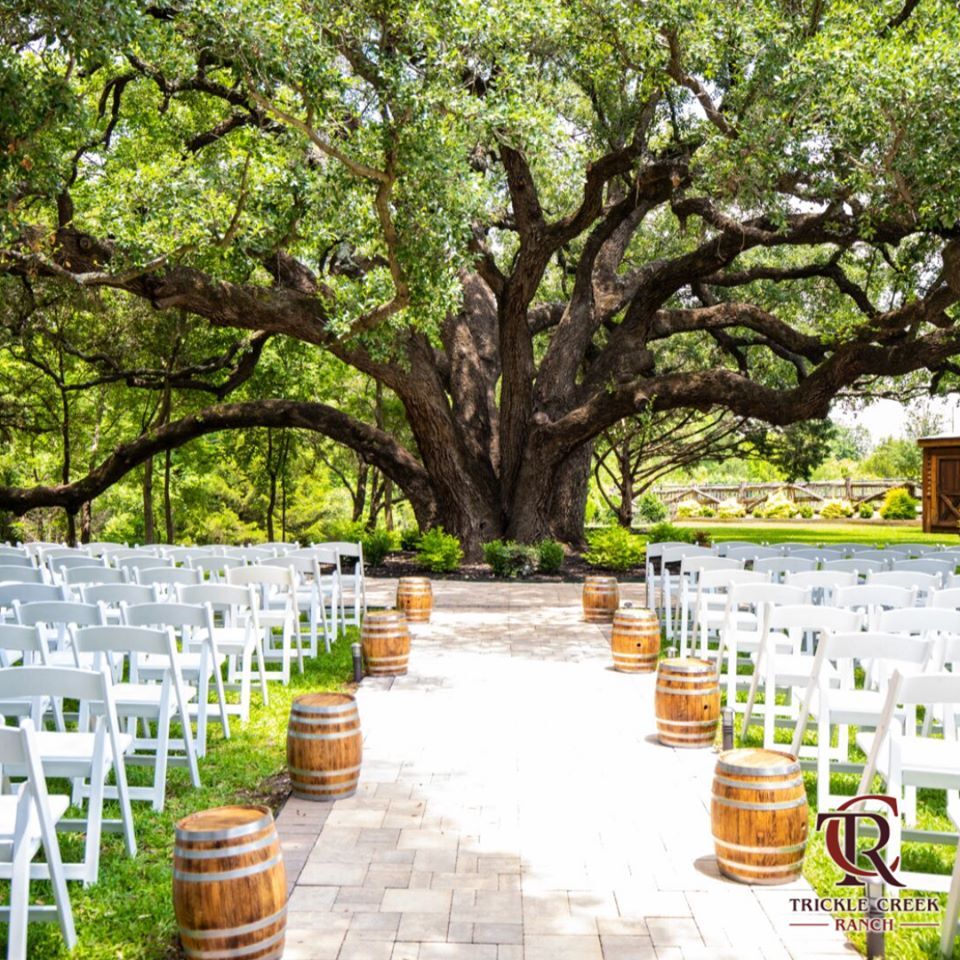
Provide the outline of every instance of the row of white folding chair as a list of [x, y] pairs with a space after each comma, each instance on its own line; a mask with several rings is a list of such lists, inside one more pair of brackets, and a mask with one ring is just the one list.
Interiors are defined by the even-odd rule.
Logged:
[[[960, 719], [960, 674], [953, 672], [905, 674], [895, 670], [890, 680], [875, 733], [858, 733], [857, 742], [868, 755], [857, 792], [859, 796], [873, 794], [873, 779], [878, 773], [885, 782], [885, 792], [899, 800], [901, 816], [888, 816], [891, 834], [886, 853], [892, 863], [902, 855], [903, 841], [938, 842], [956, 846], [958, 835], [909, 828], [911, 805], [909, 790], [919, 788], [943, 790], [947, 795], [947, 809], [956, 824], [960, 818], [960, 744], [957, 739]], [[948, 875], [903, 870], [902, 862], [897, 875], [909, 888], [951, 893], [943, 924], [943, 945], [951, 947], [957, 920], [957, 888]], [[934, 737], [919, 729], [916, 720], [917, 708], [923, 706], [928, 712], [934, 707], [943, 719], [942, 737]]]
[[[0, 796], [0, 878], [10, 882], [9, 906], [0, 908], [0, 914], [8, 923], [7, 960], [26, 960], [28, 920], [57, 920], [67, 950], [72, 950], [77, 942], [71, 904], [55, 826], [69, 807], [70, 799], [66, 796], [49, 794], [36, 743], [36, 736], [29, 718], [17, 728], [0, 729], [0, 766], [5, 780], [11, 767], [22, 770], [25, 776], [11, 794]], [[43, 848], [44, 865], [53, 889], [54, 905], [48, 906], [30, 905], [30, 886], [34, 856]]]

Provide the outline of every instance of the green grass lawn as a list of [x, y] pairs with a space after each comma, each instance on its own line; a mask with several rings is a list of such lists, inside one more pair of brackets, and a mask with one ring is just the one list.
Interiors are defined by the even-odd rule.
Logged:
[[707, 531], [714, 541], [735, 540], [772, 544], [787, 541], [794, 541], [826, 544], [840, 542], [852, 542], [878, 545], [911, 542], [938, 544], [960, 547], [960, 537], [951, 537], [945, 533], [924, 534], [919, 523], [887, 523], [871, 520], [828, 521], [814, 520], [781, 521], [737, 520], [728, 522], [712, 520], [679, 521], [676, 526]]
[[[302, 693], [342, 688], [352, 674], [351, 633], [334, 644], [331, 654], [307, 660], [302, 676], [294, 669], [290, 685], [269, 684], [269, 705], [265, 708], [254, 691], [250, 723], [242, 727], [238, 718], [231, 718], [231, 740], [223, 740], [218, 723], [211, 726], [207, 755], [200, 763], [201, 789], [192, 788], [186, 768], [171, 768], [168, 774], [166, 807], [162, 813], [155, 813], [142, 801], [133, 804], [139, 855], [134, 859], [126, 858], [120, 834], [104, 835], [99, 882], [85, 891], [78, 883], [69, 883], [79, 943], [73, 955], [67, 955], [57, 924], [30, 924], [28, 951], [31, 960], [72, 957], [82, 960], [153, 960], [180, 956], [172, 904], [172, 854], [175, 823], [186, 815], [205, 808], [234, 803], [264, 803], [275, 807], [283, 795], [277, 782], [285, 767], [285, 739], [291, 699]], [[80, 835], [60, 834], [65, 859], [79, 859]], [[129, 768], [130, 784], [151, 782], [152, 768]], [[52, 902], [46, 883], [31, 883], [33, 899]], [[107, 817], [118, 817], [116, 806], [108, 804]], [[56, 792], [56, 782], [51, 780], [51, 792]]]

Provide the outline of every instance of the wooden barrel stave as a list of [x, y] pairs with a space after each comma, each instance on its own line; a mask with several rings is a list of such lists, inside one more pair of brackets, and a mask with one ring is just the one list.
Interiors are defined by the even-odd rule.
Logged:
[[432, 614], [433, 601], [432, 586], [429, 579], [422, 577], [401, 577], [398, 582], [396, 601], [396, 607], [405, 613], [408, 622], [429, 622]]
[[329, 801], [351, 797], [356, 792], [361, 767], [362, 739], [359, 714], [353, 695], [338, 693], [304, 694], [294, 699], [291, 709], [287, 737], [287, 760], [293, 794], [302, 799]]
[[611, 623], [619, 604], [619, 590], [617, 581], [614, 577], [594, 576], [587, 576], [584, 581], [582, 595], [583, 618], [585, 622], [602, 623]]
[[710, 661], [693, 658], [689, 659], [670, 658], [660, 661], [658, 668], [655, 695], [656, 721], [660, 743], [674, 747], [703, 748], [713, 746], [720, 716], [720, 690], [716, 666]]
[[286, 878], [280, 844], [270, 808], [234, 806], [202, 811], [178, 822], [175, 835], [173, 885], [174, 906], [185, 956], [193, 960], [226, 960], [233, 957], [244, 960], [280, 960], [284, 950], [286, 923]]
[[374, 676], [395, 676], [407, 674], [410, 648], [410, 635], [405, 615], [400, 611], [394, 610], [370, 611], [364, 616], [361, 631], [361, 643], [368, 673]]
[[808, 808], [802, 772], [796, 757], [779, 751], [740, 749], [725, 752], [719, 758], [714, 779], [711, 807], [712, 830], [719, 869], [724, 875], [740, 882], [755, 884], [775, 884], [792, 882], [801, 875], [808, 830]]
[[611, 638], [611, 651], [615, 669], [621, 672], [640, 673], [649, 673], [656, 670], [660, 647], [660, 630], [658, 618], [654, 612], [643, 608], [618, 609], [614, 614]]

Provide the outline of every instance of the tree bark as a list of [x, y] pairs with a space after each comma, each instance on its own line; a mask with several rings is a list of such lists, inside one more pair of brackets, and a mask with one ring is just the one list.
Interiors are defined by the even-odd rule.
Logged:
[[142, 492], [144, 523], [144, 544], [151, 544], [155, 542], [155, 521], [153, 491], [153, 458], [149, 457], [144, 460], [144, 468], [142, 486]]

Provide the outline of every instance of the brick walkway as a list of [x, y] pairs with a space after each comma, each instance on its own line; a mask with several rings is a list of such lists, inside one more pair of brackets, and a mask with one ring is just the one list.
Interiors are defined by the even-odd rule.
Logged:
[[[415, 628], [409, 675], [400, 679], [364, 681], [358, 696], [365, 741], [362, 781], [357, 797], [330, 805], [291, 800], [278, 818], [291, 882], [286, 960], [779, 960], [857, 955], [832, 928], [791, 928], [788, 897], [809, 894], [807, 883], [771, 888], [743, 886], [720, 878], [711, 851], [709, 804], [713, 751], [676, 751], [656, 744], [652, 678], [617, 674], [610, 669], [607, 632], [579, 621], [579, 586], [442, 583], [437, 584], [434, 623]], [[395, 584], [381, 580], [370, 591], [372, 605], [391, 605]], [[642, 603], [642, 585], [626, 585], [623, 598]]]

